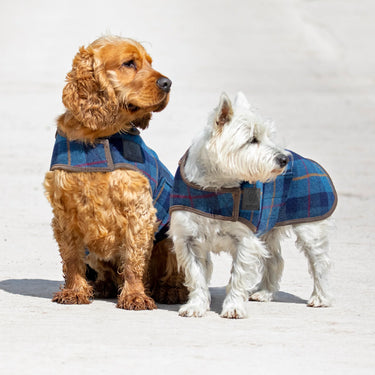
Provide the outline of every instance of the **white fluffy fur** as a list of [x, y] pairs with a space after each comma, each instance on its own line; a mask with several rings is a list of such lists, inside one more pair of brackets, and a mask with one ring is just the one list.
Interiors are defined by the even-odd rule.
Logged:
[[[280, 240], [286, 231], [285, 227], [273, 229], [259, 239], [243, 223], [217, 220], [205, 217], [186, 211], [173, 211], [171, 217], [170, 235], [173, 239], [179, 267], [185, 272], [186, 284], [190, 292], [188, 302], [179, 309], [180, 316], [202, 317], [210, 307], [210, 296], [208, 285], [212, 271], [210, 252], [218, 253], [222, 251], [228, 251], [233, 259], [231, 275], [223, 305], [221, 316], [227, 318], [243, 318], [247, 316], [246, 305], [250, 291], [257, 290], [250, 295], [251, 300], [269, 301], [278, 289], [283, 267], [283, 262], [280, 249]], [[218, 107], [209, 118], [208, 125], [192, 144], [185, 167], [185, 173], [188, 180], [203, 187], [219, 188], [239, 186], [242, 181], [254, 182], [258, 180], [264, 182], [272, 180], [283, 171], [278, 162], [278, 157], [288, 153], [273, 143], [273, 125], [266, 122], [252, 111], [243, 93], [238, 93], [233, 106], [227, 96], [223, 94]], [[309, 269], [314, 281], [314, 289], [308, 305], [316, 307], [327, 306], [331, 303], [326, 290], [326, 278], [329, 267], [327, 228], [326, 221], [316, 223], [293, 225], [292, 228], [297, 237], [296, 245], [308, 256]]]

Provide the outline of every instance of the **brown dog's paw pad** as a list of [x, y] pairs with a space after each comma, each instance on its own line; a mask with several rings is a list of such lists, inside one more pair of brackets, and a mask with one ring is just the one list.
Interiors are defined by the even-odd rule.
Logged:
[[55, 302], [62, 304], [87, 304], [91, 303], [92, 294], [87, 292], [70, 290], [71, 289], [64, 289], [54, 294], [52, 301]]
[[153, 299], [149, 297], [144, 294], [130, 294], [118, 299], [117, 307], [122, 309], [129, 310], [150, 310], [157, 309], [157, 307]]

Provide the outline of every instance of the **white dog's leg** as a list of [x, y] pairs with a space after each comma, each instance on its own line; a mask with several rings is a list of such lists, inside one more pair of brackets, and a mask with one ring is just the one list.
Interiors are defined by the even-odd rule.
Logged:
[[263, 275], [262, 279], [255, 292], [250, 296], [250, 300], [262, 302], [267, 302], [271, 301], [274, 292], [279, 291], [279, 284], [282, 274], [284, 266], [284, 262], [281, 253], [281, 248], [280, 244], [281, 230], [275, 228], [263, 236], [262, 239], [266, 244], [269, 255], [265, 260]]
[[315, 307], [326, 307], [331, 305], [331, 298], [328, 293], [328, 283], [327, 278], [330, 267], [330, 259], [328, 255], [329, 246], [328, 235], [328, 228], [327, 221], [322, 221], [322, 222], [294, 225], [293, 228], [297, 236], [296, 245], [303, 251], [307, 258], [309, 263], [309, 271], [313, 278], [314, 284], [313, 292], [308, 302], [308, 306]]
[[227, 287], [227, 295], [224, 301], [221, 316], [225, 318], [245, 318], [247, 315], [245, 302], [248, 300], [248, 289], [254, 287], [259, 283], [262, 274], [263, 262], [263, 258], [267, 256], [267, 252], [261, 241], [254, 236], [252, 237], [235, 238], [236, 249], [232, 251], [233, 262], [230, 281]]
[[209, 310], [210, 302], [210, 295], [208, 287], [208, 282], [211, 276], [212, 270], [212, 264], [208, 252], [191, 237], [188, 237], [183, 240], [179, 239], [175, 240], [175, 250], [179, 266], [182, 268], [185, 274], [185, 284], [189, 291], [189, 298], [187, 303], [180, 308], [179, 313], [180, 316], [189, 317], [202, 317]]

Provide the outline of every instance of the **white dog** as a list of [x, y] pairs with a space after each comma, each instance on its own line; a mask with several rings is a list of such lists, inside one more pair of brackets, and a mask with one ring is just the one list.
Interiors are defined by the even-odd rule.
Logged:
[[297, 237], [296, 244], [307, 256], [315, 287], [307, 305], [317, 307], [330, 305], [330, 298], [326, 289], [326, 279], [330, 264], [328, 256], [327, 219], [335, 209], [337, 198], [332, 182], [323, 168], [318, 164], [277, 146], [272, 140], [273, 127], [253, 112], [243, 94], [238, 93], [233, 106], [226, 95], [222, 94], [219, 106], [209, 118], [208, 125], [182, 158], [175, 177], [174, 188], [171, 195], [171, 222], [169, 234], [173, 240], [179, 266], [185, 273], [189, 296], [188, 302], [179, 309], [180, 316], [203, 316], [210, 307], [210, 296], [208, 285], [212, 271], [210, 252], [228, 251], [233, 257], [233, 265], [221, 316], [228, 318], [246, 318], [246, 303], [249, 298], [260, 301], [269, 301], [278, 289], [284, 264], [280, 252], [280, 241], [287, 225], [293, 229]]

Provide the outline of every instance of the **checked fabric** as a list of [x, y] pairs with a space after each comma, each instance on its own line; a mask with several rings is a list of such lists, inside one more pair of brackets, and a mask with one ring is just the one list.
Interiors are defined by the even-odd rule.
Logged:
[[94, 144], [90, 144], [77, 141], [70, 141], [62, 135], [57, 133], [50, 167], [51, 171], [60, 169], [72, 172], [110, 172], [116, 169], [132, 169], [141, 172], [148, 178], [151, 188], [154, 206], [157, 210], [157, 216], [159, 223], [159, 228], [158, 232], [164, 231], [169, 221], [169, 203], [170, 193], [173, 182], [173, 176], [159, 159], [156, 153], [146, 146], [144, 142], [138, 133], [133, 134], [127, 133], [117, 133], [107, 138], [98, 139]]
[[337, 195], [333, 184], [327, 172], [316, 162], [303, 157], [290, 151], [289, 162], [284, 173], [271, 182], [265, 183], [257, 182], [253, 184], [244, 181], [240, 187], [230, 188], [223, 188], [218, 190], [209, 188], [203, 189], [187, 180], [184, 171], [184, 166], [188, 153], [183, 157], [177, 170], [171, 195], [170, 212], [178, 210], [185, 210], [215, 219], [241, 222], [248, 226], [257, 236], [261, 236], [276, 226], [317, 221], [329, 217], [335, 209], [337, 204]]

